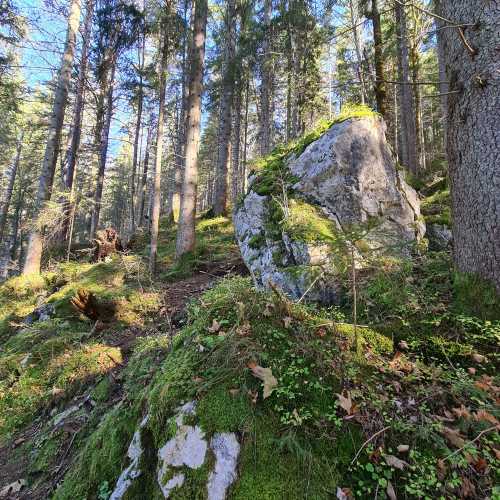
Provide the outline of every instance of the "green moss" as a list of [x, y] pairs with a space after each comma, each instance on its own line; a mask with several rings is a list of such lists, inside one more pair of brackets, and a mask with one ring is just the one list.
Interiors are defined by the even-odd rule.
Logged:
[[216, 432], [236, 432], [245, 427], [245, 422], [249, 419], [252, 413], [249, 401], [247, 395], [239, 392], [233, 396], [230, 391], [232, 385], [226, 385], [214, 388], [202, 397], [197, 408], [197, 413], [200, 424], [206, 433], [210, 435]]
[[291, 235], [294, 240], [302, 241], [306, 243], [331, 242], [335, 241], [336, 237], [336, 233], [334, 225], [318, 208], [301, 200], [294, 199], [289, 201], [289, 214], [284, 223], [284, 230]]
[[253, 249], [258, 249], [262, 248], [265, 244], [265, 236], [262, 232], [260, 233], [252, 236], [249, 240], [249, 247]]
[[[365, 349], [369, 347], [374, 352], [378, 354], [388, 354], [392, 353], [394, 348], [392, 340], [383, 334], [364, 326], [358, 326], [357, 331], [358, 341], [361, 341], [361, 346]], [[335, 328], [340, 334], [346, 336], [351, 344], [352, 345], [355, 340], [355, 330], [353, 324], [343, 323], [336, 323]]]

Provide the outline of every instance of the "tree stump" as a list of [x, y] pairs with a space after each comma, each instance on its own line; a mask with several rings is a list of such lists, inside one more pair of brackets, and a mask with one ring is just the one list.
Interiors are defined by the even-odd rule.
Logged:
[[111, 227], [96, 232], [96, 236], [93, 242], [95, 246], [94, 253], [92, 260], [94, 262], [98, 262], [102, 261], [107, 257], [115, 253], [124, 251], [124, 249], [117, 231]]

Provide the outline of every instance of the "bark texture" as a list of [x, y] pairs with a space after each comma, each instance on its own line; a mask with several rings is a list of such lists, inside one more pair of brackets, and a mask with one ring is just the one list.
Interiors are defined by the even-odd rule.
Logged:
[[234, 81], [234, 69], [233, 65], [234, 61], [235, 43], [235, 25], [236, 21], [234, 0], [229, 0], [227, 5], [226, 16], [225, 56], [223, 82], [220, 103], [220, 108], [218, 130], [218, 149], [216, 173], [216, 189], [214, 203], [214, 214], [219, 215], [224, 214], [227, 209], [227, 196], [229, 151], [231, 132], [231, 120], [232, 104]]
[[271, 148], [272, 105], [271, 101], [272, 91], [272, 66], [271, 49], [271, 22], [272, 4], [271, 0], [265, 0], [263, 19], [265, 30], [263, 45], [263, 52], [261, 64], [260, 107], [260, 152], [261, 156], [265, 156], [270, 152]]
[[65, 46], [55, 92], [54, 101], [50, 122], [46, 148], [38, 188], [34, 214], [34, 228], [30, 233], [25, 263], [22, 274], [39, 273], [43, 247], [42, 222], [38, 220], [47, 201], [50, 200], [57, 161], [58, 151], [69, 89], [71, 81], [71, 72], [75, 53], [76, 37], [80, 21], [80, 4], [78, 0], [71, 0]]
[[487, 2], [480, 0], [441, 0], [442, 16], [458, 24], [475, 24], [475, 26], [464, 27], [462, 37], [458, 28], [448, 28], [441, 31], [446, 75], [452, 93], [447, 98], [447, 148], [452, 202], [454, 259], [457, 269], [462, 272], [475, 274], [492, 281], [500, 293], [500, 60], [498, 50], [500, 46], [500, 3], [495, 1]]
[[374, 49], [375, 81], [375, 96], [377, 104], [377, 111], [387, 120], [386, 89], [384, 70], [383, 37], [382, 32], [381, 17], [378, 5], [378, 0], [372, 0], [371, 5], [371, 9], [369, 13], [369, 18], [371, 19], [373, 28]]
[[185, 169], [183, 181], [176, 245], [176, 257], [178, 258], [194, 249], [195, 243], [195, 225], [197, 190], [198, 174], [198, 156], [200, 136], [201, 104], [201, 98], [203, 90], [203, 82], [207, 12], [207, 0], [195, 0], [195, 6], [191, 68], [191, 72], [188, 96], [188, 111], [185, 160]]
[[165, 36], [162, 49], [162, 58], [159, 71], [159, 96], [157, 133], [155, 155], [155, 165], [153, 185], [153, 197], [151, 221], [151, 234], [150, 257], [149, 267], [152, 274], [156, 272], [156, 262], [158, 242], [159, 225], [161, 198], [161, 169], [163, 146], [164, 114], [166, 91], [166, 74], [168, 58], [166, 35]]
[[408, 38], [405, 7], [401, 3], [396, 2], [395, 7], [397, 36], [398, 40], [398, 64], [400, 81], [403, 82], [399, 87], [400, 97], [400, 116], [401, 142], [402, 148], [400, 161], [415, 175], [418, 169], [417, 162], [417, 151], [415, 123], [414, 118], [415, 114], [413, 98], [410, 83], [409, 53], [408, 46]]

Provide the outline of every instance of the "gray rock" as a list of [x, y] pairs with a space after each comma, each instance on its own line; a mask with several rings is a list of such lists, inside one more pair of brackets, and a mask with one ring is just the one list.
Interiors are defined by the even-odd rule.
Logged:
[[143, 451], [141, 440], [141, 434], [142, 430], [146, 425], [149, 419], [149, 415], [145, 415], [147, 416], [142, 420], [134, 434], [127, 452], [127, 456], [130, 461], [130, 465], [122, 471], [118, 479], [115, 487], [109, 499], [110, 500], [121, 500], [135, 479], [141, 475], [141, 471], [139, 467], [139, 462], [144, 450]]
[[36, 308], [34, 311], [24, 318], [23, 323], [27, 325], [31, 325], [37, 321], [48, 321], [54, 316], [55, 312], [55, 306], [50, 303], [46, 303]]
[[[385, 138], [385, 125], [382, 119], [375, 117], [350, 119], [334, 125], [317, 140], [309, 145], [299, 157], [292, 155], [286, 161], [287, 168], [294, 177], [293, 198], [313, 207], [320, 217], [325, 219], [344, 240], [349, 239], [349, 227], [369, 228], [361, 240], [366, 253], [388, 253], [408, 256], [412, 244], [423, 236], [426, 227], [420, 220], [420, 206], [417, 194], [405, 181], [396, 168], [396, 164]], [[319, 238], [305, 241], [285, 229], [286, 223], [270, 231], [271, 206], [277, 197], [258, 195], [258, 175], [253, 175], [249, 183], [249, 191], [234, 214], [235, 232], [243, 258], [258, 288], [275, 286], [295, 300], [306, 295], [306, 299], [326, 303], [333, 303], [339, 301], [341, 292], [338, 276], [340, 252], [337, 247]], [[361, 269], [367, 264], [362, 249], [354, 249], [355, 268]], [[281, 199], [280, 203], [286, 207], [289, 201]]]
[[240, 450], [240, 445], [234, 433], [217, 433], [211, 438], [210, 447], [214, 454], [216, 459], [215, 468], [209, 475], [208, 486], [208, 500], [225, 500], [227, 489], [235, 480], [237, 476], [236, 471], [237, 461]]

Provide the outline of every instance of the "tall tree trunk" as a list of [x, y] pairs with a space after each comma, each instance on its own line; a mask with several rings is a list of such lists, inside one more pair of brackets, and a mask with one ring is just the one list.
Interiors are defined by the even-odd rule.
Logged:
[[372, 0], [371, 5], [371, 9], [369, 16], [372, 22], [373, 29], [374, 49], [375, 81], [375, 95], [377, 106], [377, 110], [386, 120], [388, 119], [386, 99], [386, 89], [384, 69], [383, 39], [382, 30], [381, 17], [378, 6], [378, 0]]
[[[446, 146], [447, 114], [449, 85], [447, 81], [445, 65], [444, 44], [444, 38], [445, 24], [441, 19], [436, 18], [435, 23], [437, 31], [437, 52], [438, 56], [439, 86], [439, 91], [441, 95], [440, 100], [442, 124], [444, 150]], [[442, 0], [436, 0], [436, 5], [435, 9], [439, 16], [442, 12], [442, 8], [441, 6]]]
[[105, 118], [100, 137], [98, 165], [98, 169], [94, 197], [94, 203], [92, 215], [90, 234], [90, 240], [94, 239], [99, 223], [103, 189], [109, 141], [110, 126], [113, 112], [113, 103], [114, 81], [116, 66], [116, 62], [113, 58], [112, 63], [109, 80], [106, 86], [106, 97]]
[[143, 99], [144, 95], [143, 88], [143, 75], [145, 52], [145, 35], [143, 32], [141, 47], [139, 51], [139, 85], [136, 123], [134, 135], [133, 158], [132, 164], [130, 210], [130, 218], [131, 234], [134, 234], [136, 225], [135, 215], [136, 213], [136, 189], [135, 191], [137, 169], [139, 152], [139, 142], [141, 131], [143, 104]]
[[[234, 205], [240, 191], [239, 190], [241, 175], [240, 154], [241, 132], [241, 99], [242, 95], [241, 80], [241, 75], [240, 75], [235, 86], [233, 122], [231, 154], [232, 177], [231, 181], [232, 191], [232, 200]], [[238, 73], [242, 73], [239, 70]]]
[[203, 90], [203, 82], [205, 47], [207, 15], [207, 0], [195, 0], [195, 6], [191, 69], [191, 73], [188, 97], [188, 111], [185, 168], [176, 244], [176, 257], [178, 258], [194, 249], [195, 243], [195, 224], [198, 169], [198, 157], [200, 133], [201, 107], [201, 98]]
[[244, 120], [243, 143], [242, 165], [241, 168], [242, 172], [241, 187], [241, 192], [246, 193], [247, 183], [247, 176], [246, 172], [247, 168], [248, 137], [248, 126], [249, 122], [248, 118], [249, 114], [250, 84], [250, 75], [245, 71], [246, 86], [245, 91], [245, 107]]
[[16, 154], [10, 170], [7, 174], [8, 178], [7, 185], [2, 205], [0, 209], [0, 244], [3, 242], [6, 223], [15, 181], [20, 162], [24, 135], [22, 132], [19, 138], [16, 149]]
[[403, 147], [402, 162], [415, 176], [418, 172], [415, 120], [415, 112], [410, 79], [408, 47], [408, 37], [407, 32], [405, 7], [400, 3], [396, 1], [395, 8], [398, 45], [398, 64], [401, 83], [400, 88], [400, 119], [402, 136], [401, 140]]
[[55, 92], [54, 101], [50, 122], [47, 143], [39, 183], [34, 213], [35, 224], [30, 234], [23, 274], [39, 273], [40, 269], [43, 245], [42, 227], [43, 223], [39, 218], [46, 204], [50, 200], [57, 161], [58, 151], [68, 94], [71, 81], [71, 74], [74, 57], [77, 33], [80, 21], [80, 4], [78, 0], [71, 0], [65, 47]]
[[353, 37], [354, 46], [356, 54], [356, 70], [358, 74], [358, 78], [361, 86], [361, 103], [364, 104], [367, 98], [366, 85], [364, 78], [362, 63], [363, 62], [362, 53], [363, 53], [359, 33], [357, 6], [354, 5], [354, 0], [349, 0], [349, 9], [352, 27]]
[[458, 28], [448, 28], [442, 31], [446, 76], [450, 84], [450, 94], [447, 101], [447, 146], [452, 204], [453, 228], [453, 255], [457, 269], [462, 272], [476, 274], [493, 282], [500, 293], [500, 157], [498, 149], [500, 142], [500, 61], [498, 54], [500, 43], [500, 7], [498, 2], [484, 2], [480, 0], [442, 0], [442, 15], [458, 24], [474, 24], [476, 26], [464, 28], [461, 35]]
[[235, 72], [233, 67], [235, 47], [235, 25], [236, 21], [235, 8], [235, 0], [228, 0], [226, 11], [226, 21], [225, 50], [222, 89], [221, 91], [219, 121], [218, 125], [217, 146], [216, 182], [215, 186], [216, 188], [214, 204], [214, 214], [218, 216], [226, 213], [227, 205], [228, 167], [230, 139], [231, 139], [231, 110], [233, 97], [234, 77]]
[[260, 117], [260, 152], [261, 156], [267, 155], [271, 149], [272, 106], [271, 100], [272, 94], [272, 66], [271, 49], [271, 26], [272, 0], [265, 0], [264, 9], [263, 22], [265, 31], [263, 45], [263, 53], [261, 65], [260, 106], [261, 104]]
[[416, 83], [419, 81], [420, 73], [420, 55], [418, 51], [418, 47], [413, 43], [410, 52], [412, 67], [413, 94], [414, 102], [414, 115], [416, 138], [417, 164], [419, 169], [425, 169], [425, 153], [423, 135], [422, 112], [422, 98], [420, 86]]
[[163, 146], [164, 114], [166, 91], [166, 76], [168, 57], [167, 36], [165, 32], [162, 47], [162, 56], [159, 71], [159, 88], [158, 121], [155, 154], [155, 161], [153, 187], [153, 199], [151, 221], [151, 234], [150, 257], [149, 265], [151, 274], [154, 275], [156, 270], [156, 263], [158, 242], [159, 224], [161, 201], [161, 169]]
[[84, 104], [85, 85], [87, 76], [88, 56], [91, 38], [94, 4], [94, 0], [87, 0], [86, 9], [86, 14], [84, 26], [82, 50], [80, 66], [76, 91], [75, 107], [73, 119], [73, 129], [70, 147], [68, 153], [68, 163], [65, 181], [65, 187], [69, 194], [69, 199], [65, 201], [63, 212], [62, 235], [64, 239], [68, 239], [68, 231], [74, 216], [74, 181], [81, 139], [82, 123]]
[[152, 140], [152, 132], [153, 128], [152, 124], [153, 120], [151, 116], [149, 127], [148, 128], [146, 142], [146, 147], [144, 157], [143, 169], [140, 187], [140, 191], [139, 195], [140, 197], [138, 205], [139, 206], [138, 215], [137, 221], [141, 227], [144, 225], [144, 212], [146, 196], [147, 186], [147, 179], [149, 164], [150, 149]]

